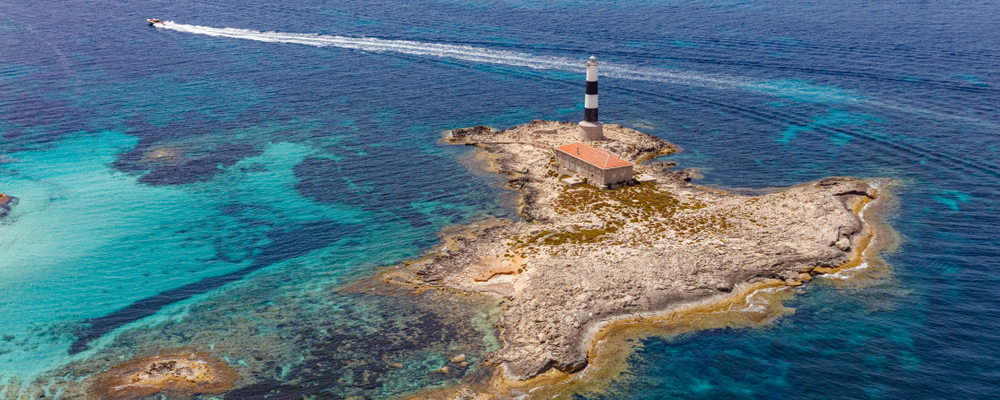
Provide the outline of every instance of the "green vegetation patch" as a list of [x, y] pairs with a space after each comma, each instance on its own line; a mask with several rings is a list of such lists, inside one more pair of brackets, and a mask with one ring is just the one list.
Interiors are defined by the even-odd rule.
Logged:
[[[644, 240], [673, 231], [686, 236], [691, 236], [701, 233], [720, 233], [733, 227], [730, 222], [734, 219], [739, 219], [729, 210], [719, 210], [715, 213], [698, 212], [708, 207], [704, 202], [688, 197], [683, 197], [670, 192], [657, 190], [655, 184], [646, 183], [612, 190], [599, 190], [588, 185], [583, 185], [570, 188], [563, 188], [553, 203], [554, 212], [564, 216], [582, 215], [585, 219], [590, 220], [592, 215], [609, 222], [602, 231], [606, 234], [620, 232], [627, 222], [631, 228], [621, 239]], [[596, 241], [599, 236], [596, 230], [589, 234], [563, 232], [557, 235], [549, 233], [552, 237], [539, 243], [549, 245], [556, 245], [564, 243], [588, 243]]]

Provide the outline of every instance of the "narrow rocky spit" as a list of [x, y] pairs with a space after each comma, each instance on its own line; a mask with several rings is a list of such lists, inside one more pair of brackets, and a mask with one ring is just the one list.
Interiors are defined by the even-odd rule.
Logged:
[[569, 373], [583, 369], [588, 364], [589, 339], [607, 325], [623, 318], [660, 313], [723, 297], [734, 290], [769, 280], [780, 279], [790, 286], [801, 285], [815, 274], [831, 272], [859, 255], [869, 231], [857, 211], [878, 192], [863, 180], [833, 177], [758, 196], [739, 195], [688, 183], [694, 171], [672, 171], [669, 163], [638, 163], [680, 149], [657, 137], [617, 125], [605, 125], [606, 141], [586, 142], [636, 164], [636, 172], [655, 177], [658, 182], [637, 184], [613, 190], [601, 190], [589, 185], [570, 187], [560, 184], [561, 173], [554, 165], [553, 147], [577, 141], [575, 123], [534, 121], [502, 132], [484, 126], [454, 130], [446, 141], [482, 147], [497, 172], [511, 175], [509, 188], [523, 192], [519, 211], [524, 220], [482, 225], [447, 240], [452, 244], [430, 257], [403, 265], [415, 273], [387, 280], [402, 284], [490, 293], [507, 298], [508, 307], [499, 323], [504, 347], [487, 355], [486, 360], [499, 366], [509, 380], [527, 380], [553, 369]]

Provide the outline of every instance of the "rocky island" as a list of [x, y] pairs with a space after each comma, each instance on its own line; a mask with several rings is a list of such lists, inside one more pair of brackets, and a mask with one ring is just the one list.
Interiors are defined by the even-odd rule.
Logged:
[[760, 284], [798, 286], [816, 274], [829, 273], [859, 257], [872, 231], [858, 215], [864, 205], [877, 196], [877, 190], [862, 180], [834, 177], [757, 196], [741, 195], [688, 183], [691, 171], [672, 172], [668, 163], [639, 163], [680, 149], [660, 138], [617, 125], [604, 125], [605, 140], [584, 142], [588, 146], [635, 164], [634, 178], [619, 188], [605, 189], [586, 184], [572, 184], [568, 171], [557, 163], [554, 148], [578, 141], [576, 123], [537, 121], [502, 131], [480, 127], [453, 130], [446, 139], [450, 143], [480, 146], [495, 171], [510, 175], [509, 188], [523, 192], [518, 212], [524, 220], [481, 223], [447, 239], [437, 252], [389, 271], [380, 278], [392, 283], [422, 287], [445, 287], [464, 291], [489, 293], [507, 298], [507, 307], [499, 324], [504, 347], [487, 355], [486, 361], [498, 366], [508, 380], [527, 380], [552, 370], [570, 373], [583, 369], [592, 355], [594, 335], [617, 322], [649, 318], [708, 303], [731, 301], [734, 295]]
[[92, 378], [87, 393], [89, 398], [114, 400], [141, 398], [160, 393], [176, 396], [187, 397], [197, 394], [221, 394], [233, 388], [235, 381], [241, 377], [231, 368], [221, 361], [207, 354], [194, 351], [178, 350], [148, 357], [138, 357], [110, 369]]

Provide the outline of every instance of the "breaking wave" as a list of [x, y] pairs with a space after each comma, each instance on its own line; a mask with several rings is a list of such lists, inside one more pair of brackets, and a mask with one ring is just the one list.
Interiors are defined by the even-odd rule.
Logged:
[[[872, 236], [868, 245], [861, 253], [862, 262], [857, 266], [851, 268], [843, 269], [832, 274], [819, 275], [829, 279], [838, 279], [845, 280], [850, 278], [857, 272], [870, 266], [869, 262], [870, 258], [869, 252], [879, 239], [877, 233], [865, 219], [865, 213], [871, 205], [877, 202], [878, 197], [863, 206], [858, 215], [858, 216], [866, 228], [872, 231]], [[887, 184], [881, 180], [873, 180], [868, 183], [877, 190], [882, 188]]]

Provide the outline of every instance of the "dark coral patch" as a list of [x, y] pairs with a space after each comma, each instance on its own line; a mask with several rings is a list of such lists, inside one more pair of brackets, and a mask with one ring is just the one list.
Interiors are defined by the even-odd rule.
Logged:
[[302, 195], [326, 204], [335, 203], [355, 204], [360, 203], [360, 199], [344, 178], [336, 160], [328, 158], [316, 157], [308, 157], [294, 167], [293, 171], [297, 180], [296, 188]]
[[135, 149], [120, 155], [113, 164], [116, 169], [127, 172], [144, 172], [138, 180], [142, 183], [155, 186], [184, 184], [207, 181], [244, 158], [260, 155], [264, 152], [252, 144], [244, 143], [219, 143], [209, 147], [195, 149], [185, 152], [178, 151], [165, 152], [163, 145], [159, 143], [141, 143]]
[[254, 263], [247, 267], [224, 275], [206, 278], [197, 282], [162, 292], [154, 296], [137, 301], [126, 307], [104, 316], [87, 320], [84, 328], [77, 332], [77, 340], [71, 345], [70, 354], [75, 354], [87, 349], [90, 342], [126, 324], [152, 315], [167, 305], [210, 291], [239, 280], [252, 272], [272, 264], [304, 255], [312, 251], [326, 247], [348, 234], [346, 226], [332, 220], [321, 220], [290, 231], [273, 231], [268, 234], [271, 244], [262, 248]]

